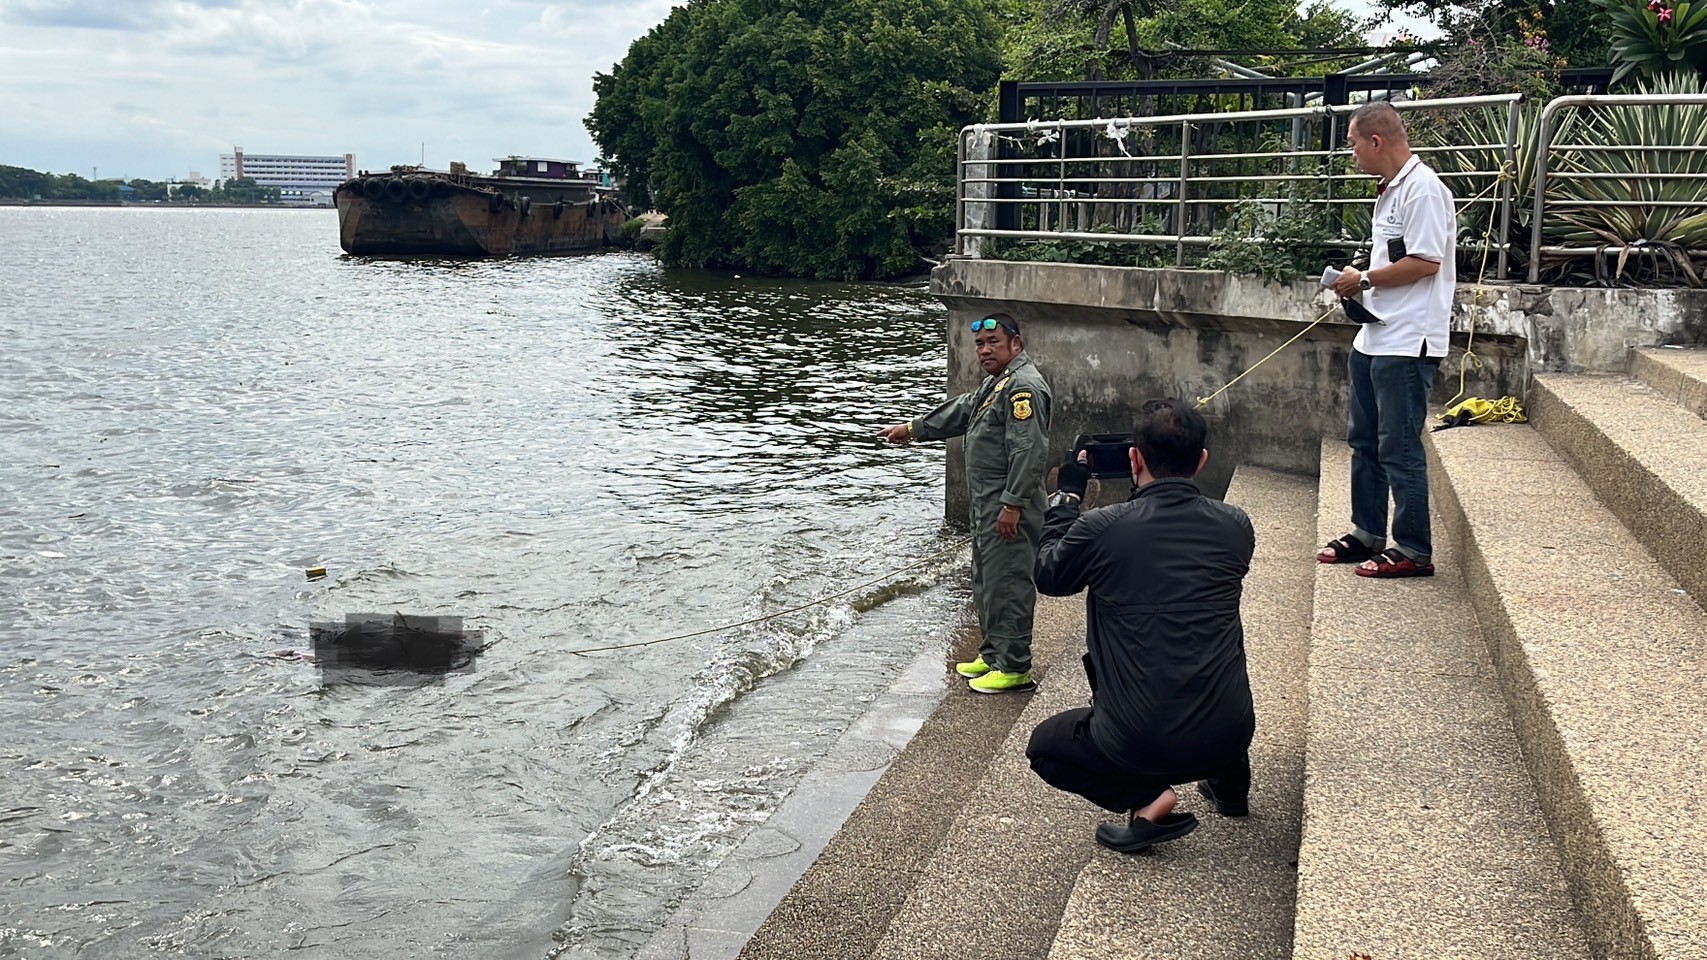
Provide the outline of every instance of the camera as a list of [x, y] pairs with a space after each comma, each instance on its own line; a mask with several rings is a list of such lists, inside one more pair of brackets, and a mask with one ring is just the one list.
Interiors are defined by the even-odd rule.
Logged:
[[1132, 473], [1130, 452], [1134, 445], [1133, 434], [1103, 434], [1079, 435], [1074, 442], [1074, 450], [1084, 450], [1088, 455], [1088, 466], [1093, 477], [1099, 479], [1130, 478]]

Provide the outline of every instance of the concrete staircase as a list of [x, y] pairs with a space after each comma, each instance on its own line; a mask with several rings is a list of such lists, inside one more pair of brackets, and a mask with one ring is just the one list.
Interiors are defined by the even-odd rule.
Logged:
[[[1340, 441], [1323, 442], [1317, 482], [1249, 467], [1236, 471], [1227, 498], [1252, 514], [1259, 542], [1243, 605], [1259, 720], [1251, 819], [1223, 820], [1188, 788], [1181, 804], [1204, 820], [1196, 834], [1144, 856], [1125, 857], [1097, 848], [1090, 833], [1106, 814], [1046, 787], [1027, 770], [1023, 750], [1036, 721], [1084, 702], [1081, 600], [1045, 601], [1039, 611], [1039, 663], [1051, 667], [1031, 697], [976, 697], [958, 685], [738, 954], [743, 958], [1078, 960], [1113, 958], [1456, 960], [1513, 958], [1707, 960], [1707, 804], [1699, 787], [1707, 768], [1707, 355], [1658, 348], [1633, 354], [1630, 378], [1537, 376], [1527, 425], [1461, 428], [1427, 436], [1435, 498], [1437, 577], [1375, 582], [1312, 560], [1315, 547], [1348, 528], [1349, 455]], [[733, 957], [734, 946], [687, 938], [671, 957]]]
[[1464, 548], [1463, 567], [1541, 802], [1597, 957], [1694, 960], [1707, 956], [1707, 908], [1699, 894], [1707, 880], [1707, 809], [1700, 787], [1707, 765], [1707, 582], [1702, 569], [1707, 560], [1707, 424], [1700, 415], [1707, 390], [1707, 357], [1663, 348], [1635, 352], [1632, 378], [1538, 375], [1530, 399], [1531, 426], [1453, 430], [1431, 438], [1442, 511]]

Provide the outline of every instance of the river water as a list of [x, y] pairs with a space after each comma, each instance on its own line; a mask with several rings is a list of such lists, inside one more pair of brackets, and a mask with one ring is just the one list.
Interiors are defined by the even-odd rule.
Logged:
[[[942, 448], [883, 449], [873, 430], [941, 397], [944, 311], [917, 287], [786, 282], [669, 271], [638, 254], [482, 262], [385, 261], [343, 257], [330, 211], [0, 208], [0, 806], [0, 957], [626, 957], [791, 788], [903, 666], [964, 622], [963, 557], [941, 520]], [[311, 660], [310, 626], [364, 613], [458, 617], [486, 646], [452, 674], [328, 672]], [[948, 551], [902, 577], [793, 615], [688, 639], [583, 655], [577, 649], [645, 641], [773, 613]]]

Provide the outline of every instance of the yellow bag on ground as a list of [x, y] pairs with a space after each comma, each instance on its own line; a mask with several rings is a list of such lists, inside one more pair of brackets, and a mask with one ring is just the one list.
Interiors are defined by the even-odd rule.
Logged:
[[1444, 422], [1433, 429], [1438, 430], [1475, 423], [1501, 422], [1506, 423], [1523, 423], [1528, 421], [1519, 400], [1509, 395], [1495, 400], [1471, 397], [1463, 400], [1436, 418]]

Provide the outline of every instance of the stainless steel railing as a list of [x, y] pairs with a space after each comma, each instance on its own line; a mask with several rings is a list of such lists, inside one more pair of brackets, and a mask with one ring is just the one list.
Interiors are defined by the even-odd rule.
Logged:
[[[956, 254], [975, 257], [984, 242], [998, 239], [1129, 243], [1171, 249], [1174, 265], [1187, 265], [1187, 249], [1208, 246], [1231, 207], [1254, 202], [1275, 210], [1292, 203], [1319, 210], [1338, 231], [1330, 246], [1366, 250], [1369, 235], [1358, 220], [1374, 203], [1373, 179], [1352, 169], [1342, 123], [1357, 105], [1276, 110], [980, 124], [962, 128], [957, 151]], [[1555, 142], [1559, 117], [1568, 110], [1707, 103], [1707, 95], [1573, 96], [1554, 99], [1542, 110], [1536, 148], [1526, 170], [1519, 169], [1521, 96], [1511, 95], [1392, 102], [1396, 109], [1436, 123], [1455, 111], [1481, 110], [1485, 142], [1414, 146], [1433, 166], [1459, 199], [1459, 215], [1484, 218], [1459, 247], [1496, 257], [1496, 277], [1507, 277], [1513, 245], [1517, 183], [1533, 175], [1528, 274], [1536, 282], [1543, 257], [1582, 256], [1604, 252], [1604, 247], [1544, 245], [1544, 236], [1559, 234], [1561, 215], [1596, 207], [1688, 207], [1692, 200], [1670, 200], [1633, 188], [1631, 198], [1585, 199], [1548, 191], [1565, 180], [1624, 179], [1636, 184], [1685, 176], [1707, 180], [1707, 146]], [[1631, 169], [1627, 174], [1585, 169], [1572, 152], [1701, 153], [1700, 170]]]
[[[1666, 183], [1681, 180], [1707, 180], [1707, 160], [1697, 170], [1621, 170], [1616, 172], [1583, 170], [1574, 155], [1601, 152], [1615, 152], [1633, 156], [1691, 155], [1707, 152], [1707, 144], [1554, 142], [1557, 121], [1565, 112], [1587, 108], [1617, 108], [1677, 105], [1707, 105], [1707, 94], [1642, 94], [1634, 95], [1584, 95], [1561, 97], [1550, 101], [1543, 110], [1538, 131], [1528, 281], [1538, 283], [1543, 256], [1598, 256], [1606, 253], [1609, 245], [1583, 246], [1544, 245], [1543, 238], [1549, 224], [1547, 187], [1568, 180], [1614, 180], [1628, 183], [1634, 196], [1612, 200], [1592, 200], [1554, 195], [1551, 211], [1555, 225], [1573, 209], [1624, 208], [1639, 211], [1670, 208], [1689, 209], [1701, 207], [1700, 198], [1666, 199], [1647, 187], [1650, 182]], [[1648, 241], [1641, 240], [1618, 246], [1639, 249], [1650, 245]]]

